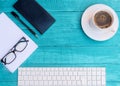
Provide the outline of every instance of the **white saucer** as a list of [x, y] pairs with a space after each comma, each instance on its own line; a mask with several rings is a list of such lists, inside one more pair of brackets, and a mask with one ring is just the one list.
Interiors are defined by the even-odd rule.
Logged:
[[[103, 4], [97, 4], [93, 5], [86, 9], [86, 10], [83, 14], [81, 22], [83, 30], [87, 36], [94, 40], [99, 41], [104, 41], [109, 39], [113, 37], [117, 31], [119, 26], [119, 22], [118, 17], [114, 10], [111, 8]], [[102, 8], [103, 10], [106, 9], [112, 12], [110, 13], [113, 13], [113, 16], [115, 20], [114, 19], [112, 30], [114, 30], [114, 32], [109, 30], [106, 30], [102, 31], [104, 30], [100, 31], [102, 30], [98, 30], [95, 28], [91, 27], [89, 23], [92, 16], [94, 12], [98, 11], [96, 10], [101, 10]]]

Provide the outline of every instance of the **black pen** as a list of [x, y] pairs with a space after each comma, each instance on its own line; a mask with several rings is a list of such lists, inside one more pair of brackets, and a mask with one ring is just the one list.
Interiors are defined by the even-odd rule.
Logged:
[[36, 33], [25, 24], [20, 18], [13, 10], [11, 13], [11, 14], [23, 24], [34, 36], [38, 37]]

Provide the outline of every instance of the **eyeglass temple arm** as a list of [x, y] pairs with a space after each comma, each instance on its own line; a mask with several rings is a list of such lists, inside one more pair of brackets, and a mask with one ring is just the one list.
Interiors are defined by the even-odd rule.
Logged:
[[6, 65], [6, 57], [4, 62], [3, 59], [0, 61]]

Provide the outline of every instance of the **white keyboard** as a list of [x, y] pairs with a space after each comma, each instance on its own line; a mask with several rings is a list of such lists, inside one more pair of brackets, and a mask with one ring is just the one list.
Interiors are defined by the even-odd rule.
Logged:
[[18, 77], [18, 86], [106, 86], [106, 75], [105, 68], [101, 67], [22, 67], [24, 68], [19, 68]]

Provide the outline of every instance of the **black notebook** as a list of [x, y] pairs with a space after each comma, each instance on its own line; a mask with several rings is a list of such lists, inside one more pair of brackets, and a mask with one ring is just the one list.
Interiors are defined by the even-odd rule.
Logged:
[[55, 22], [55, 19], [43, 8], [34, 0], [19, 0], [14, 4], [14, 8], [24, 16], [37, 30], [42, 34]]

